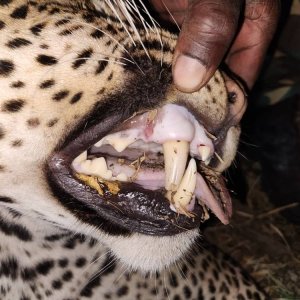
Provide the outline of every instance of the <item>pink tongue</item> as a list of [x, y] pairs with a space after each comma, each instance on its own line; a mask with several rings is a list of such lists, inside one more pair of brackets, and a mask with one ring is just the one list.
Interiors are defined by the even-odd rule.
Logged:
[[[132, 167], [125, 164], [120, 165], [115, 158], [107, 157], [107, 164], [109, 168], [113, 172], [113, 176], [117, 176], [118, 174], [123, 173], [130, 177], [134, 178], [133, 182], [140, 185], [145, 188], [151, 190], [155, 190], [159, 189], [164, 188], [165, 184], [165, 174], [162, 169], [158, 169], [142, 168], [135, 174], [135, 169]], [[228, 224], [231, 213], [231, 208], [229, 195], [226, 195], [228, 199], [224, 205], [224, 208], [222, 208], [222, 203], [214, 197], [208, 186], [202, 176], [197, 172], [197, 177], [195, 193], [196, 198], [200, 200], [204, 204], [216, 215], [223, 224]]]

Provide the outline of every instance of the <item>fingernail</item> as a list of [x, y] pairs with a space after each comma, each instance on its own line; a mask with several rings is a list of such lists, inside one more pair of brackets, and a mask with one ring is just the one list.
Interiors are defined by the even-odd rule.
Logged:
[[185, 55], [179, 55], [175, 63], [173, 71], [173, 76], [175, 85], [181, 90], [185, 92], [193, 92], [199, 90], [204, 79], [207, 70], [206, 67], [197, 60], [193, 58], [189, 57]]

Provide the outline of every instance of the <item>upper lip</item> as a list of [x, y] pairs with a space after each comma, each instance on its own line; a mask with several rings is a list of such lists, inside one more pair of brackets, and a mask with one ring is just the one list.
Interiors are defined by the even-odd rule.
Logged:
[[[137, 184], [131, 183], [122, 183], [120, 191], [117, 195], [105, 192], [104, 196], [100, 196], [96, 191], [74, 177], [71, 166], [72, 162], [77, 156], [100, 140], [114, 129], [116, 125], [121, 123], [131, 116], [122, 114], [108, 117], [87, 129], [70, 141], [52, 155], [48, 162], [51, 179], [73, 198], [73, 201], [77, 201], [93, 210], [101, 217], [107, 221], [129, 230], [152, 235], [171, 235], [199, 227], [203, 213], [201, 205], [196, 205], [193, 212], [195, 217], [191, 218], [181, 214], [178, 214], [170, 209], [168, 201], [166, 201], [164, 194], [158, 191], [147, 190]], [[218, 193], [217, 198], [228, 197], [221, 194], [226, 193], [223, 187], [221, 178], [214, 190], [214, 184], [208, 182], [214, 194]]]

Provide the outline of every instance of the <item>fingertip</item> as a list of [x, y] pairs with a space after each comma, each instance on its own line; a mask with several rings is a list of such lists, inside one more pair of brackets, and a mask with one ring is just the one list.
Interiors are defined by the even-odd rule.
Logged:
[[175, 59], [173, 67], [173, 79], [176, 86], [180, 91], [191, 93], [197, 91], [205, 84], [207, 76], [207, 68], [198, 60], [192, 57], [183, 54], [179, 54]]

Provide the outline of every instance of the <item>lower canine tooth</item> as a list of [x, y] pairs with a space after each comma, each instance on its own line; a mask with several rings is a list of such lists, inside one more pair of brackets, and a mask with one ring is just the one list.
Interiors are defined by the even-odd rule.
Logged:
[[189, 151], [189, 143], [185, 141], [168, 141], [163, 144], [164, 157], [165, 163], [165, 186], [166, 190], [171, 191], [176, 191], [179, 184], [180, 183], [185, 170], [188, 155]]
[[191, 159], [186, 170], [178, 188], [176, 193], [174, 194], [173, 198], [174, 204], [176, 208], [185, 208], [190, 202], [194, 193], [196, 186], [196, 180], [197, 170], [196, 163], [194, 159]]

